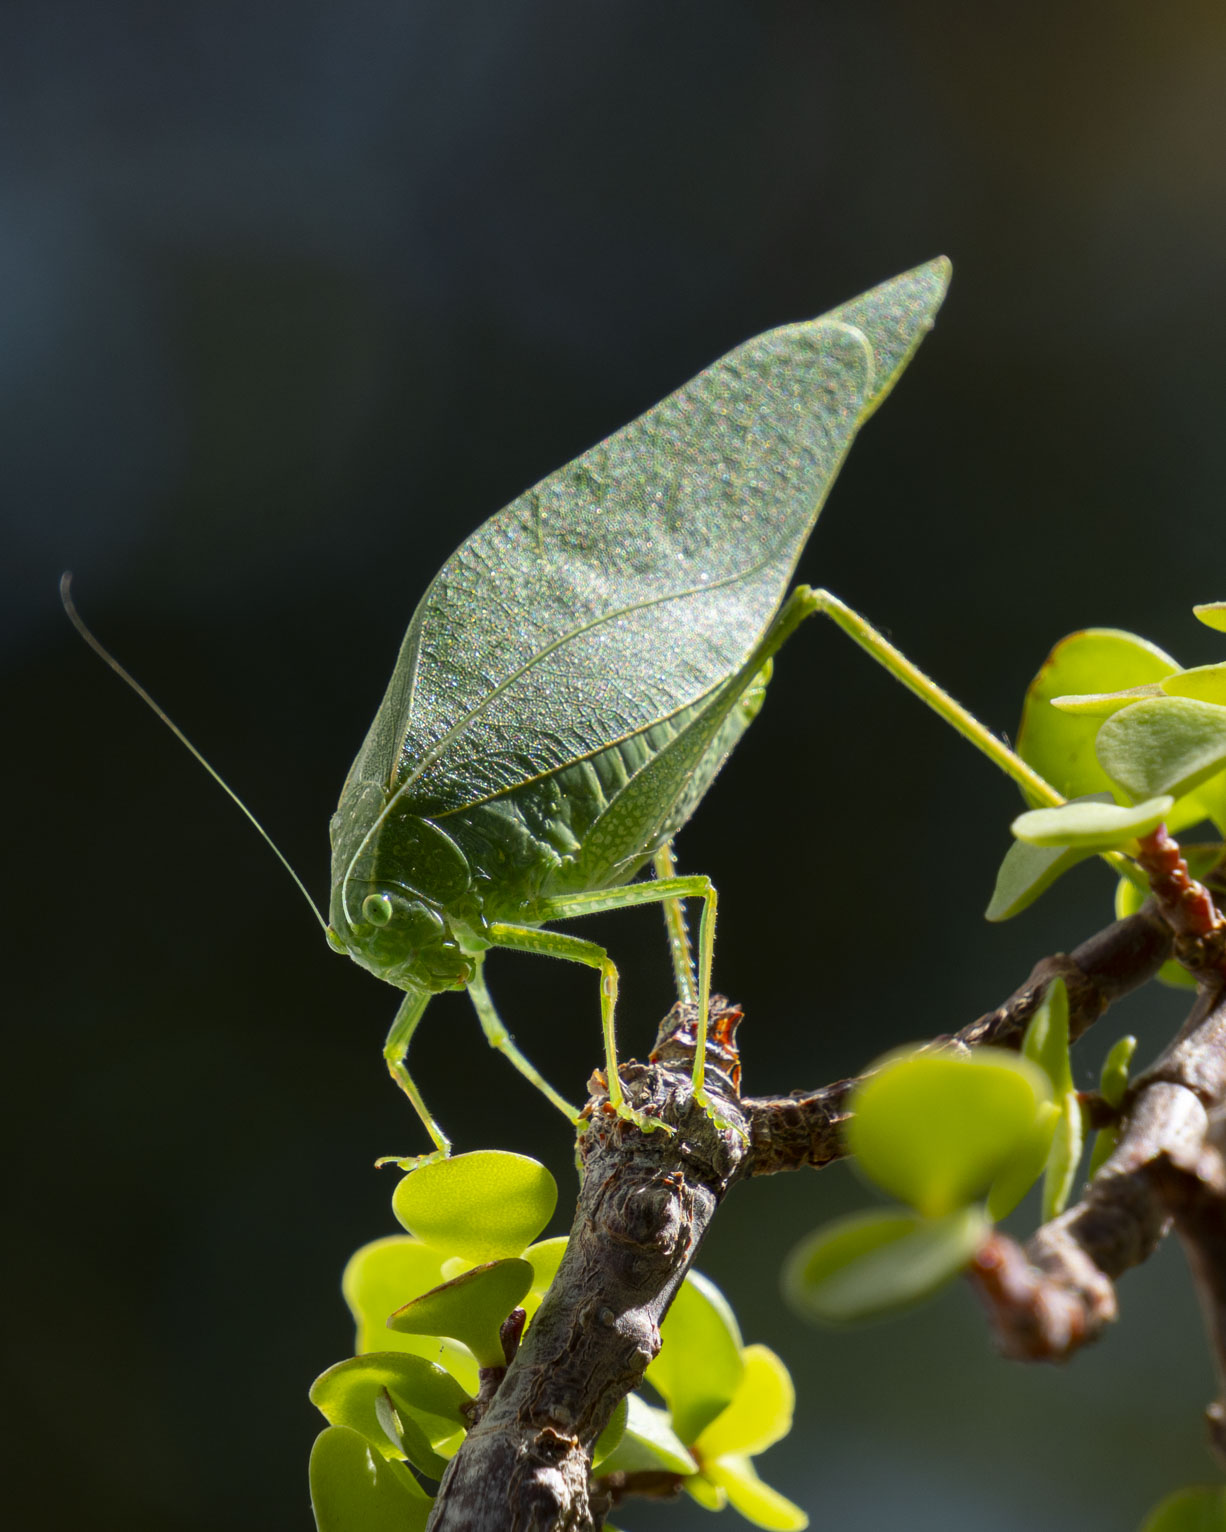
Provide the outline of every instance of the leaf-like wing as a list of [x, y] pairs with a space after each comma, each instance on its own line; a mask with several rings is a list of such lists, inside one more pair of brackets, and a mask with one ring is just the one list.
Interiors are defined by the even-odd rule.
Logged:
[[948, 264], [939, 259], [891, 281], [820, 319], [771, 331], [739, 347], [654, 408], [533, 488], [479, 528], [442, 567], [410, 622], [391, 682], [349, 780], [402, 789], [405, 808], [444, 814], [492, 797], [600, 751], [693, 703], [737, 670], [772, 619], [834, 476], [859, 426], [884, 397], [932, 322], [948, 281]]

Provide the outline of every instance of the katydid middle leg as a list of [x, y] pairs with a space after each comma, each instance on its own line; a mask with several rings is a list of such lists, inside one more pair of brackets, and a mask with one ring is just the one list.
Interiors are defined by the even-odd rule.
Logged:
[[[698, 936], [697, 1034], [692, 1075], [695, 1099], [721, 1128], [729, 1126], [716, 1112], [704, 1085], [706, 1042], [718, 894], [710, 879], [701, 875], [658, 877], [650, 882], [632, 884], [613, 889], [569, 894], [542, 901], [536, 910], [542, 920], [554, 920], [655, 903], [667, 904], [689, 898], [701, 898], [703, 903]], [[616, 1073], [616, 1053], [610, 1006], [606, 1035], [606, 1049], [611, 1070]]]
[[484, 953], [475, 957], [475, 971], [466, 988], [478, 1015], [486, 1039], [492, 1047], [501, 1052], [522, 1075], [574, 1124], [579, 1122], [579, 1110], [564, 1099], [545, 1079], [515, 1043], [497, 1011], [487, 989], [484, 976]]

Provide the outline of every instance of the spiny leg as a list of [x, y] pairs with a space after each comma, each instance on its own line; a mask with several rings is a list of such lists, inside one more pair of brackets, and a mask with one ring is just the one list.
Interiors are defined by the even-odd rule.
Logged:
[[633, 884], [610, 890], [561, 896], [543, 902], [537, 907], [543, 919], [550, 920], [696, 896], [704, 901], [699, 926], [698, 953], [697, 1036], [692, 1078], [695, 1099], [722, 1130], [734, 1126], [718, 1115], [704, 1084], [707, 1030], [716, 915], [718, 900], [717, 891], [706, 876], [699, 875], [658, 878], [652, 882]]
[[488, 1043], [504, 1055], [521, 1074], [543, 1094], [575, 1126], [579, 1121], [579, 1111], [552, 1087], [519, 1049], [501, 1019], [491, 999], [484, 978], [484, 953], [476, 957], [475, 972], [467, 987]]
[[384, 1049], [384, 1058], [392, 1078], [408, 1097], [436, 1147], [432, 1153], [403, 1160], [396, 1156], [385, 1157], [376, 1163], [382, 1164], [394, 1160], [406, 1169], [447, 1158], [451, 1151], [450, 1142], [429, 1111], [405, 1064], [411, 1040], [431, 997], [427, 990], [411, 990], [406, 993], [393, 1021]]
[[660, 1128], [672, 1133], [672, 1128], [661, 1120], [634, 1108], [625, 1098], [618, 1073], [614, 1021], [618, 984], [617, 970], [605, 950], [594, 943], [562, 933], [491, 922], [485, 933], [492, 945], [578, 962], [599, 970], [602, 1025], [605, 1050], [609, 1102], [619, 1116], [633, 1123], [645, 1133]]
[[[679, 1000], [696, 1006], [698, 997], [694, 974], [694, 962], [684, 907], [681, 899], [669, 897], [663, 900], [663, 914]], [[656, 878], [661, 881], [673, 879], [677, 876], [672, 844], [670, 840], [655, 853], [653, 863]]]

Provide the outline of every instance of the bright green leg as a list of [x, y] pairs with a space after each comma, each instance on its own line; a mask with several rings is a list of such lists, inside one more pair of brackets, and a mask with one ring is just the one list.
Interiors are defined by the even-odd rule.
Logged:
[[523, 1076], [541, 1092], [573, 1124], [578, 1125], [580, 1112], [552, 1087], [519, 1049], [501, 1019], [490, 997], [484, 978], [484, 954], [477, 956], [474, 976], [466, 986], [478, 1015], [486, 1039], [492, 1047], [501, 1052]]
[[410, 1100], [436, 1147], [433, 1153], [415, 1158], [411, 1161], [397, 1161], [407, 1168], [449, 1157], [451, 1144], [427, 1108], [419, 1090], [409, 1073], [405, 1064], [411, 1040], [431, 997], [427, 990], [414, 990], [407, 992], [396, 1014], [384, 1048], [384, 1057], [390, 1074]]
[[485, 933], [493, 945], [578, 962], [598, 970], [601, 977], [600, 989], [602, 1024], [605, 1048], [609, 1101], [619, 1115], [646, 1132], [659, 1128], [672, 1132], [668, 1124], [636, 1109], [625, 1099], [618, 1073], [614, 1021], [618, 984], [617, 970], [605, 950], [596, 944], [566, 934], [528, 927], [491, 923]]
[[[681, 1001], [696, 1005], [698, 997], [694, 973], [694, 962], [683, 902], [679, 899], [670, 897], [663, 900], [663, 913], [674, 971], [678, 997]], [[653, 864], [656, 878], [661, 881], [674, 879], [677, 875], [671, 840], [654, 853]]]
[[[718, 1126], [725, 1129], [731, 1125], [718, 1115], [704, 1086], [705, 1058], [715, 926], [718, 896], [709, 879], [700, 875], [690, 875], [634, 884], [611, 890], [561, 896], [541, 902], [537, 908], [540, 918], [546, 921], [653, 903], [665, 903], [691, 897], [701, 898], [703, 902], [698, 941], [697, 1037], [693, 1073], [694, 1098]], [[606, 1028], [606, 1049], [612, 1048], [611, 1070], [617, 1071], [610, 1010], [609, 1024]]]

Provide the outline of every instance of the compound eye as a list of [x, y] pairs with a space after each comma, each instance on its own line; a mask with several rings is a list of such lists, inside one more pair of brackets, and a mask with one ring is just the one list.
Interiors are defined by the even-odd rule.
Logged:
[[386, 895], [378, 894], [371, 894], [364, 899], [362, 905], [363, 917], [368, 923], [377, 927], [384, 927], [392, 920], [393, 908], [391, 901]]

